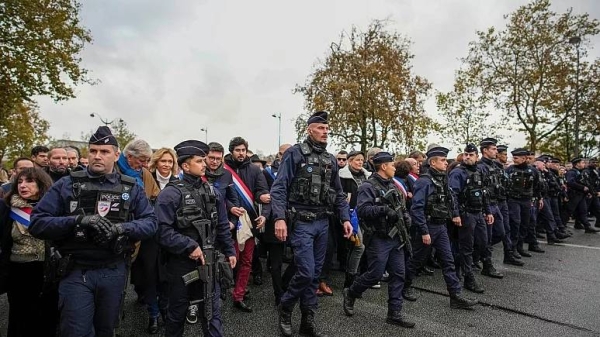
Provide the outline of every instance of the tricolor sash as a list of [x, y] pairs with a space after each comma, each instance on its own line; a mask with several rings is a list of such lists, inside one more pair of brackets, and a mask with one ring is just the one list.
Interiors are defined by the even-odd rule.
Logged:
[[409, 180], [410, 178], [412, 182], [416, 182], [416, 181], [419, 177], [418, 175], [413, 173], [409, 173], [408, 176]]
[[253, 194], [236, 172], [230, 167], [226, 164], [223, 164], [223, 168], [231, 173], [234, 187], [240, 196], [244, 205], [246, 209], [254, 210], [254, 198]]
[[28, 228], [30, 223], [30, 215], [32, 211], [32, 207], [26, 207], [20, 208], [12, 207], [9, 215], [11, 219], [19, 223], [25, 227]]
[[267, 171], [267, 173], [271, 176], [273, 180], [275, 180], [277, 175], [277, 172], [273, 172], [272, 168], [269, 166], [265, 168], [265, 171]]
[[394, 184], [399, 191], [402, 192], [405, 197], [407, 197], [407, 191], [401, 179], [397, 177], [394, 177], [393, 180]]

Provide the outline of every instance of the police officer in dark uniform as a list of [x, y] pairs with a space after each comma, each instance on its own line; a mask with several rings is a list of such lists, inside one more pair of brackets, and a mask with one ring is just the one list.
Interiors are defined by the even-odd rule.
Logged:
[[563, 223], [561, 215], [560, 205], [561, 201], [565, 196], [563, 189], [563, 183], [560, 178], [558, 164], [560, 164], [560, 159], [550, 156], [547, 163], [547, 168], [546, 179], [548, 186], [548, 205], [558, 228], [556, 235], [558, 239], [563, 239], [571, 236], [566, 228], [566, 223]]
[[302, 316], [300, 333], [310, 336], [322, 336], [316, 329], [314, 320], [317, 307], [317, 294], [318, 280], [326, 253], [328, 238], [328, 216], [330, 208], [337, 210], [344, 229], [344, 237], [349, 238], [352, 233], [352, 227], [349, 221], [349, 210], [345, 195], [342, 190], [335, 157], [326, 151], [329, 129], [327, 120], [328, 112], [316, 112], [307, 121], [307, 140], [288, 149], [284, 155], [271, 190], [272, 213], [275, 220], [275, 236], [282, 241], [286, 241], [289, 224], [291, 246], [294, 252], [294, 261], [296, 271], [280, 301], [279, 310], [279, 329], [284, 336], [292, 336], [291, 318], [294, 307], [299, 299]]
[[471, 309], [478, 302], [461, 296], [461, 286], [457, 276], [446, 225], [452, 218], [452, 206], [455, 201], [448, 187], [446, 172], [448, 164], [446, 159], [449, 149], [440, 146], [430, 148], [427, 153], [429, 168], [426, 174], [421, 174], [414, 187], [414, 193], [411, 208], [413, 240], [413, 254], [408, 262], [405, 285], [403, 292], [404, 299], [411, 301], [416, 301], [417, 297], [411, 285], [416, 276], [416, 271], [423, 265], [430, 253], [431, 247], [435, 248], [442, 263], [442, 271], [450, 296], [450, 304], [452, 308]]
[[351, 317], [354, 313], [354, 305], [355, 299], [361, 297], [363, 292], [380, 281], [386, 268], [390, 276], [388, 286], [388, 312], [386, 322], [408, 328], [413, 328], [415, 323], [408, 321], [401, 315], [402, 305], [402, 290], [404, 286], [405, 268], [405, 256], [411, 253], [407, 224], [410, 224], [410, 216], [403, 207], [400, 195], [391, 179], [395, 176], [394, 157], [387, 152], [379, 152], [372, 158], [376, 171], [358, 190], [357, 213], [363, 221], [363, 229], [367, 235], [366, 248], [368, 267], [367, 272], [356, 278], [350, 287], [344, 289], [344, 295], [343, 308], [346, 315]]
[[538, 225], [543, 227], [545, 231], [548, 245], [552, 245], [563, 242], [559, 236], [563, 237], [558, 230], [558, 225], [551, 208], [550, 193], [550, 185], [554, 182], [551, 174], [546, 165], [549, 160], [549, 156], [544, 155], [537, 158], [536, 159], [535, 165], [541, 177], [543, 188], [541, 188], [543, 202], [542, 207], [536, 210], [538, 222]]
[[89, 142], [89, 165], [86, 170], [74, 172], [55, 183], [38, 204], [34, 210], [29, 231], [35, 237], [51, 241], [61, 257], [58, 270], [62, 277], [59, 284], [60, 333], [62, 337], [74, 336], [113, 336], [115, 327], [118, 323], [128, 272], [128, 261], [131, 254], [132, 243], [152, 237], [157, 230], [156, 219], [153, 209], [141, 188], [137, 186], [134, 179], [115, 172], [114, 166], [118, 156], [118, 143], [108, 127], [100, 126]]
[[[494, 218], [494, 222], [488, 235], [491, 246], [502, 241], [504, 252], [504, 263], [519, 266], [524, 266], [523, 262], [515, 258], [512, 253], [513, 249], [513, 244], [510, 238], [510, 231], [505, 227], [505, 221], [504, 217], [508, 210], [502, 211], [501, 206], [502, 202], [506, 207], [505, 172], [503, 168], [496, 160], [498, 151], [497, 145], [497, 140], [493, 138], [485, 138], [480, 143], [480, 148], [482, 155], [481, 159], [478, 163], [478, 167], [484, 175], [484, 184], [486, 191], [487, 200], [489, 200], [489, 205], [490, 211]], [[508, 223], [508, 219], [506, 219], [506, 223]]]
[[578, 157], [571, 161], [573, 167], [566, 173], [566, 177], [568, 189], [568, 200], [566, 216], [562, 219], [564, 223], [572, 213], [577, 221], [578, 221], [585, 227], [585, 233], [593, 234], [599, 231], [591, 226], [588, 219], [588, 206], [586, 198], [593, 192], [583, 174], [585, 167], [585, 159]]
[[517, 148], [511, 152], [514, 164], [506, 169], [509, 181], [508, 194], [508, 200], [509, 214], [511, 229], [511, 240], [515, 246], [516, 252], [514, 250], [512, 254], [531, 258], [531, 254], [525, 251], [523, 247], [525, 240], [530, 244], [530, 250], [534, 247], [536, 242], [534, 230], [530, 225], [532, 201], [534, 197], [538, 196], [538, 192], [534, 190], [535, 181], [536, 177], [532, 167], [526, 163], [529, 151], [523, 148]]
[[589, 198], [587, 199], [588, 209], [589, 213], [595, 217], [595, 227], [600, 229], [600, 174], [598, 170], [597, 163], [597, 159], [594, 158], [590, 159], [587, 167], [582, 171], [583, 178], [590, 190]]
[[488, 246], [488, 225], [493, 224], [494, 218], [490, 210], [489, 203], [484, 186], [484, 175], [477, 165], [478, 149], [472, 144], [468, 144], [464, 150], [462, 163], [448, 174], [448, 185], [458, 202], [453, 204], [452, 215], [452, 223], [458, 227], [458, 241], [459, 255], [461, 259], [461, 266], [465, 276], [464, 283], [465, 288], [477, 293], [483, 293], [484, 289], [475, 280], [472, 269], [473, 261], [472, 257], [473, 247], [477, 249], [484, 265], [481, 274], [496, 278], [503, 278], [502, 274], [496, 271], [491, 261], [491, 251]]
[[[216, 274], [219, 259], [214, 247], [219, 247], [226, 257], [231, 268], [235, 267], [236, 261], [235, 252], [230, 232], [225, 202], [222, 195], [207, 182], [203, 181], [202, 177], [205, 173], [206, 165], [205, 158], [210, 149], [205, 143], [194, 140], [187, 140], [175, 146], [178, 158], [178, 163], [184, 174], [179, 182], [170, 183], [159, 195], [155, 205], [159, 228], [158, 235], [160, 244], [167, 252], [167, 268], [169, 287], [169, 302], [165, 335], [169, 337], [183, 336], [186, 311], [191, 302], [199, 301], [201, 324], [204, 336], [224, 336], [220, 308], [220, 286], [216, 276], [200, 281], [193, 282], [186, 286], [184, 276], [198, 269], [198, 266], [207, 264], [208, 273]], [[213, 294], [204, 294], [202, 283], [210, 283], [213, 289]], [[206, 305], [211, 301], [212, 310]], [[215, 262], [211, 267], [210, 262]]]

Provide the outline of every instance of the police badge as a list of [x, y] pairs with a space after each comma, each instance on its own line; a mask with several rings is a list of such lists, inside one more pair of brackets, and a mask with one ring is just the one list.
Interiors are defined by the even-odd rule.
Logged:
[[99, 215], [103, 217], [107, 215], [110, 210], [111, 202], [109, 201], [98, 201], [97, 206], [97, 211]]

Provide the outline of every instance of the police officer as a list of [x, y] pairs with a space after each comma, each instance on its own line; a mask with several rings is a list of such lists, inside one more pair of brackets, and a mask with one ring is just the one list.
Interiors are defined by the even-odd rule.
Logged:
[[429, 166], [427, 173], [421, 175], [415, 184], [411, 210], [412, 221], [413, 225], [411, 229], [414, 233], [413, 248], [413, 254], [408, 262], [405, 285], [403, 292], [404, 299], [411, 301], [417, 300], [414, 288], [410, 287], [416, 276], [416, 271], [422, 266], [429, 255], [431, 247], [435, 248], [442, 262], [442, 271], [450, 296], [450, 304], [452, 308], [471, 309], [478, 302], [461, 296], [461, 286], [457, 276], [446, 225], [452, 218], [452, 211], [453, 197], [448, 187], [446, 172], [448, 164], [446, 159], [449, 149], [437, 146], [429, 149], [427, 155]]
[[[402, 290], [404, 285], [405, 269], [405, 255], [410, 254], [408, 231], [406, 224], [410, 224], [410, 216], [405, 210], [398, 212], [402, 207], [401, 198], [391, 179], [394, 177], [395, 169], [393, 156], [386, 152], [379, 152], [373, 158], [373, 162], [376, 172], [363, 184], [358, 188], [357, 214], [364, 222], [364, 228], [366, 236], [371, 236], [366, 245], [368, 268], [367, 272], [356, 278], [350, 287], [344, 289], [344, 295], [343, 308], [346, 315], [351, 317], [354, 313], [354, 305], [355, 299], [361, 297], [363, 292], [380, 281], [386, 268], [390, 276], [388, 286], [388, 312], [386, 322], [408, 328], [413, 328], [415, 323], [408, 321], [401, 315], [402, 305]], [[391, 204], [386, 200], [393, 200], [398, 204]], [[387, 199], [386, 195], [393, 196]], [[400, 222], [401, 217], [404, 221]]]
[[590, 192], [589, 198], [587, 200], [588, 207], [589, 213], [595, 217], [595, 227], [600, 228], [600, 174], [598, 170], [597, 163], [597, 159], [593, 158], [589, 160], [588, 166], [584, 169], [582, 173], [584, 180], [588, 185]]
[[[194, 140], [187, 140], [175, 146], [178, 158], [178, 163], [184, 174], [179, 182], [170, 183], [159, 195], [155, 205], [159, 228], [158, 232], [159, 242], [168, 253], [167, 266], [169, 289], [169, 303], [167, 316], [166, 337], [183, 336], [186, 312], [191, 300], [195, 301], [203, 299], [200, 303], [201, 323], [204, 336], [224, 336], [220, 310], [220, 287], [216, 276], [206, 282], [212, 282], [213, 294], [204, 294], [200, 286], [203, 282], [197, 281], [186, 286], [182, 277], [195, 270], [201, 265], [208, 263], [209, 249], [214, 253], [214, 247], [218, 246], [224, 253], [231, 267], [235, 267], [236, 261], [235, 252], [230, 232], [225, 201], [218, 191], [202, 180], [206, 167], [205, 158], [210, 149], [205, 143]], [[206, 301], [212, 301], [212, 311], [207, 318]], [[218, 262], [216, 257], [213, 262]]]
[[448, 186], [458, 202], [453, 204], [452, 215], [452, 223], [458, 227], [458, 246], [462, 264], [461, 266], [465, 276], [464, 283], [465, 288], [477, 293], [483, 293], [484, 289], [475, 280], [472, 269], [473, 262], [472, 257], [473, 247], [475, 246], [484, 265], [481, 274], [496, 278], [503, 278], [502, 274], [496, 271], [491, 261], [491, 251], [488, 246], [488, 225], [493, 224], [494, 218], [490, 211], [489, 202], [485, 195], [484, 176], [477, 166], [478, 150], [473, 144], [468, 144], [464, 150], [462, 163], [448, 174]]
[[132, 243], [152, 237], [157, 229], [154, 212], [142, 189], [136, 184], [134, 179], [115, 173], [114, 166], [119, 154], [117, 141], [107, 126], [101, 126], [91, 137], [89, 144], [89, 165], [86, 170], [74, 172], [54, 184], [34, 209], [29, 230], [33, 236], [46, 240], [52, 240], [57, 250], [62, 257], [59, 270], [66, 272], [59, 284], [60, 336], [112, 336], [118, 323], [128, 272], [128, 262], [131, 252]]
[[[344, 229], [344, 237], [349, 238], [352, 232], [352, 227], [349, 221], [349, 210], [345, 195], [342, 190], [335, 157], [326, 151], [329, 129], [326, 112], [316, 112], [307, 121], [307, 138], [303, 143], [297, 144], [286, 151], [279, 168], [277, 176], [271, 189], [272, 210], [275, 221], [275, 236], [282, 241], [287, 240], [288, 222], [290, 226], [290, 240], [294, 253], [294, 261], [296, 271], [280, 301], [279, 310], [279, 329], [284, 336], [292, 336], [291, 318], [294, 307], [299, 299], [302, 315], [300, 333], [310, 336], [322, 336], [316, 329], [314, 319], [317, 307], [317, 299], [316, 292], [328, 242], [328, 210], [333, 208], [337, 210]], [[291, 217], [286, 219], [286, 212]]]
[[562, 198], [567, 197], [563, 190], [563, 183], [561, 180], [559, 173], [559, 169], [560, 159], [550, 156], [546, 165], [547, 167], [546, 179], [548, 186], [548, 205], [558, 228], [556, 235], [558, 239], [563, 239], [572, 236], [567, 231], [565, 222], [564, 224], [561, 217], [560, 205]]
[[478, 163], [478, 167], [484, 175], [484, 184], [489, 205], [490, 211], [494, 218], [494, 222], [491, 228], [491, 233], [488, 233], [491, 246], [502, 241], [504, 252], [504, 263], [522, 267], [524, 263], [515, 258], [512, 253], [513, 249], [513, 244], [510, 238], [509, 226], [505, 226], [505, 221], [504, 216], [508, 225], [508, 211], [507, 207], [503, 213], [501, 206], [506, 207], [505, 172], [502, 166], [496, 161], [498, 151], [497, 140], [493, 138], [485, 138], [480, 143], [480, 148], [482, 156]]
[[513, 158], [513, 165], [507, 168], [508, 182], [508, 202], [511, 231], [511, 241], [515, 244], [516, 252], [514, 250], [512, 254], [531, 258], [531, 255], [523, 249], [524, 241], [530, 243], [530, 250], [534, 249], [536, 240], [534, 230], [530, 225], [532, 201], [534, 197], [538, 196], [538, 191], [534, 194], [535, 174], [531, 166], [527, 165], [527, 158], [530, 152], [522, 147], [511, 151]]
[[547, 243], [551, 245], [564, 242], [557, 236], [562, 236], [559, 232], [557, 223], [552, 212], [550, 198], [550, 185], [554, 182], [550, 173], [546, 166], [549, 159], [549, 157], [544, 155], [536, 158], [535, 166], [541, 176], [543, 187], [541, 190], [543, 203], [541, 208], [536, 211], [538, 219], [540, 223], [537, 225], [543, 225], [546, 233]]
[[582, 173], [585, 168], [585, 162], [583, 158], [578, 157], [573, 159], [571, 162], [573, 166], [566, 174], [566, 177], [568, 189], [568, 196], [569, 200], [567, 206], [566, 219], [563, 218], [564, 223], [572, 213], [575, 217], [575, 220], [580, 222], [585, 227], [585, 233], [589, 233], [592, 234], [598, 232], [599, 230], [592, 227], [587, 217], [588, 213], [588, 207], [586, 199], [592, 193], [589, 184]]

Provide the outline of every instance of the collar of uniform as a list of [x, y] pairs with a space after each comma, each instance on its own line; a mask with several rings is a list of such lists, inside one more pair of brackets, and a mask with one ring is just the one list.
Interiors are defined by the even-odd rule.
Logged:
[[100, 175], [92, 173], [89, 169], [89, 168], [85, 170], [87, 175], [91, 180], [106, 180], [110, 182], [111, 183], [117, 183], [118, 181], [118, 174], [114, 169], [112, 173], [104, 174], [100, 174]]
[[203, 182], [201, 177], [197, 177], [186, 173], [183, 173], [182, 181], [183, 179], [183, 181], [193, 185], [195, 187], [196, 187], [200, 186]]
[[391, 179], [387, 179], [383, 177], [376, 172], [372, 174], [372, 177], [376, 179], [382, 183], [382, 184], [386, 184], [391, 182]]
[[487, 158], [482, 156], [481, 160], [482, 162], [491, 166], [494, 165], [494, 160], [492, 159]]

